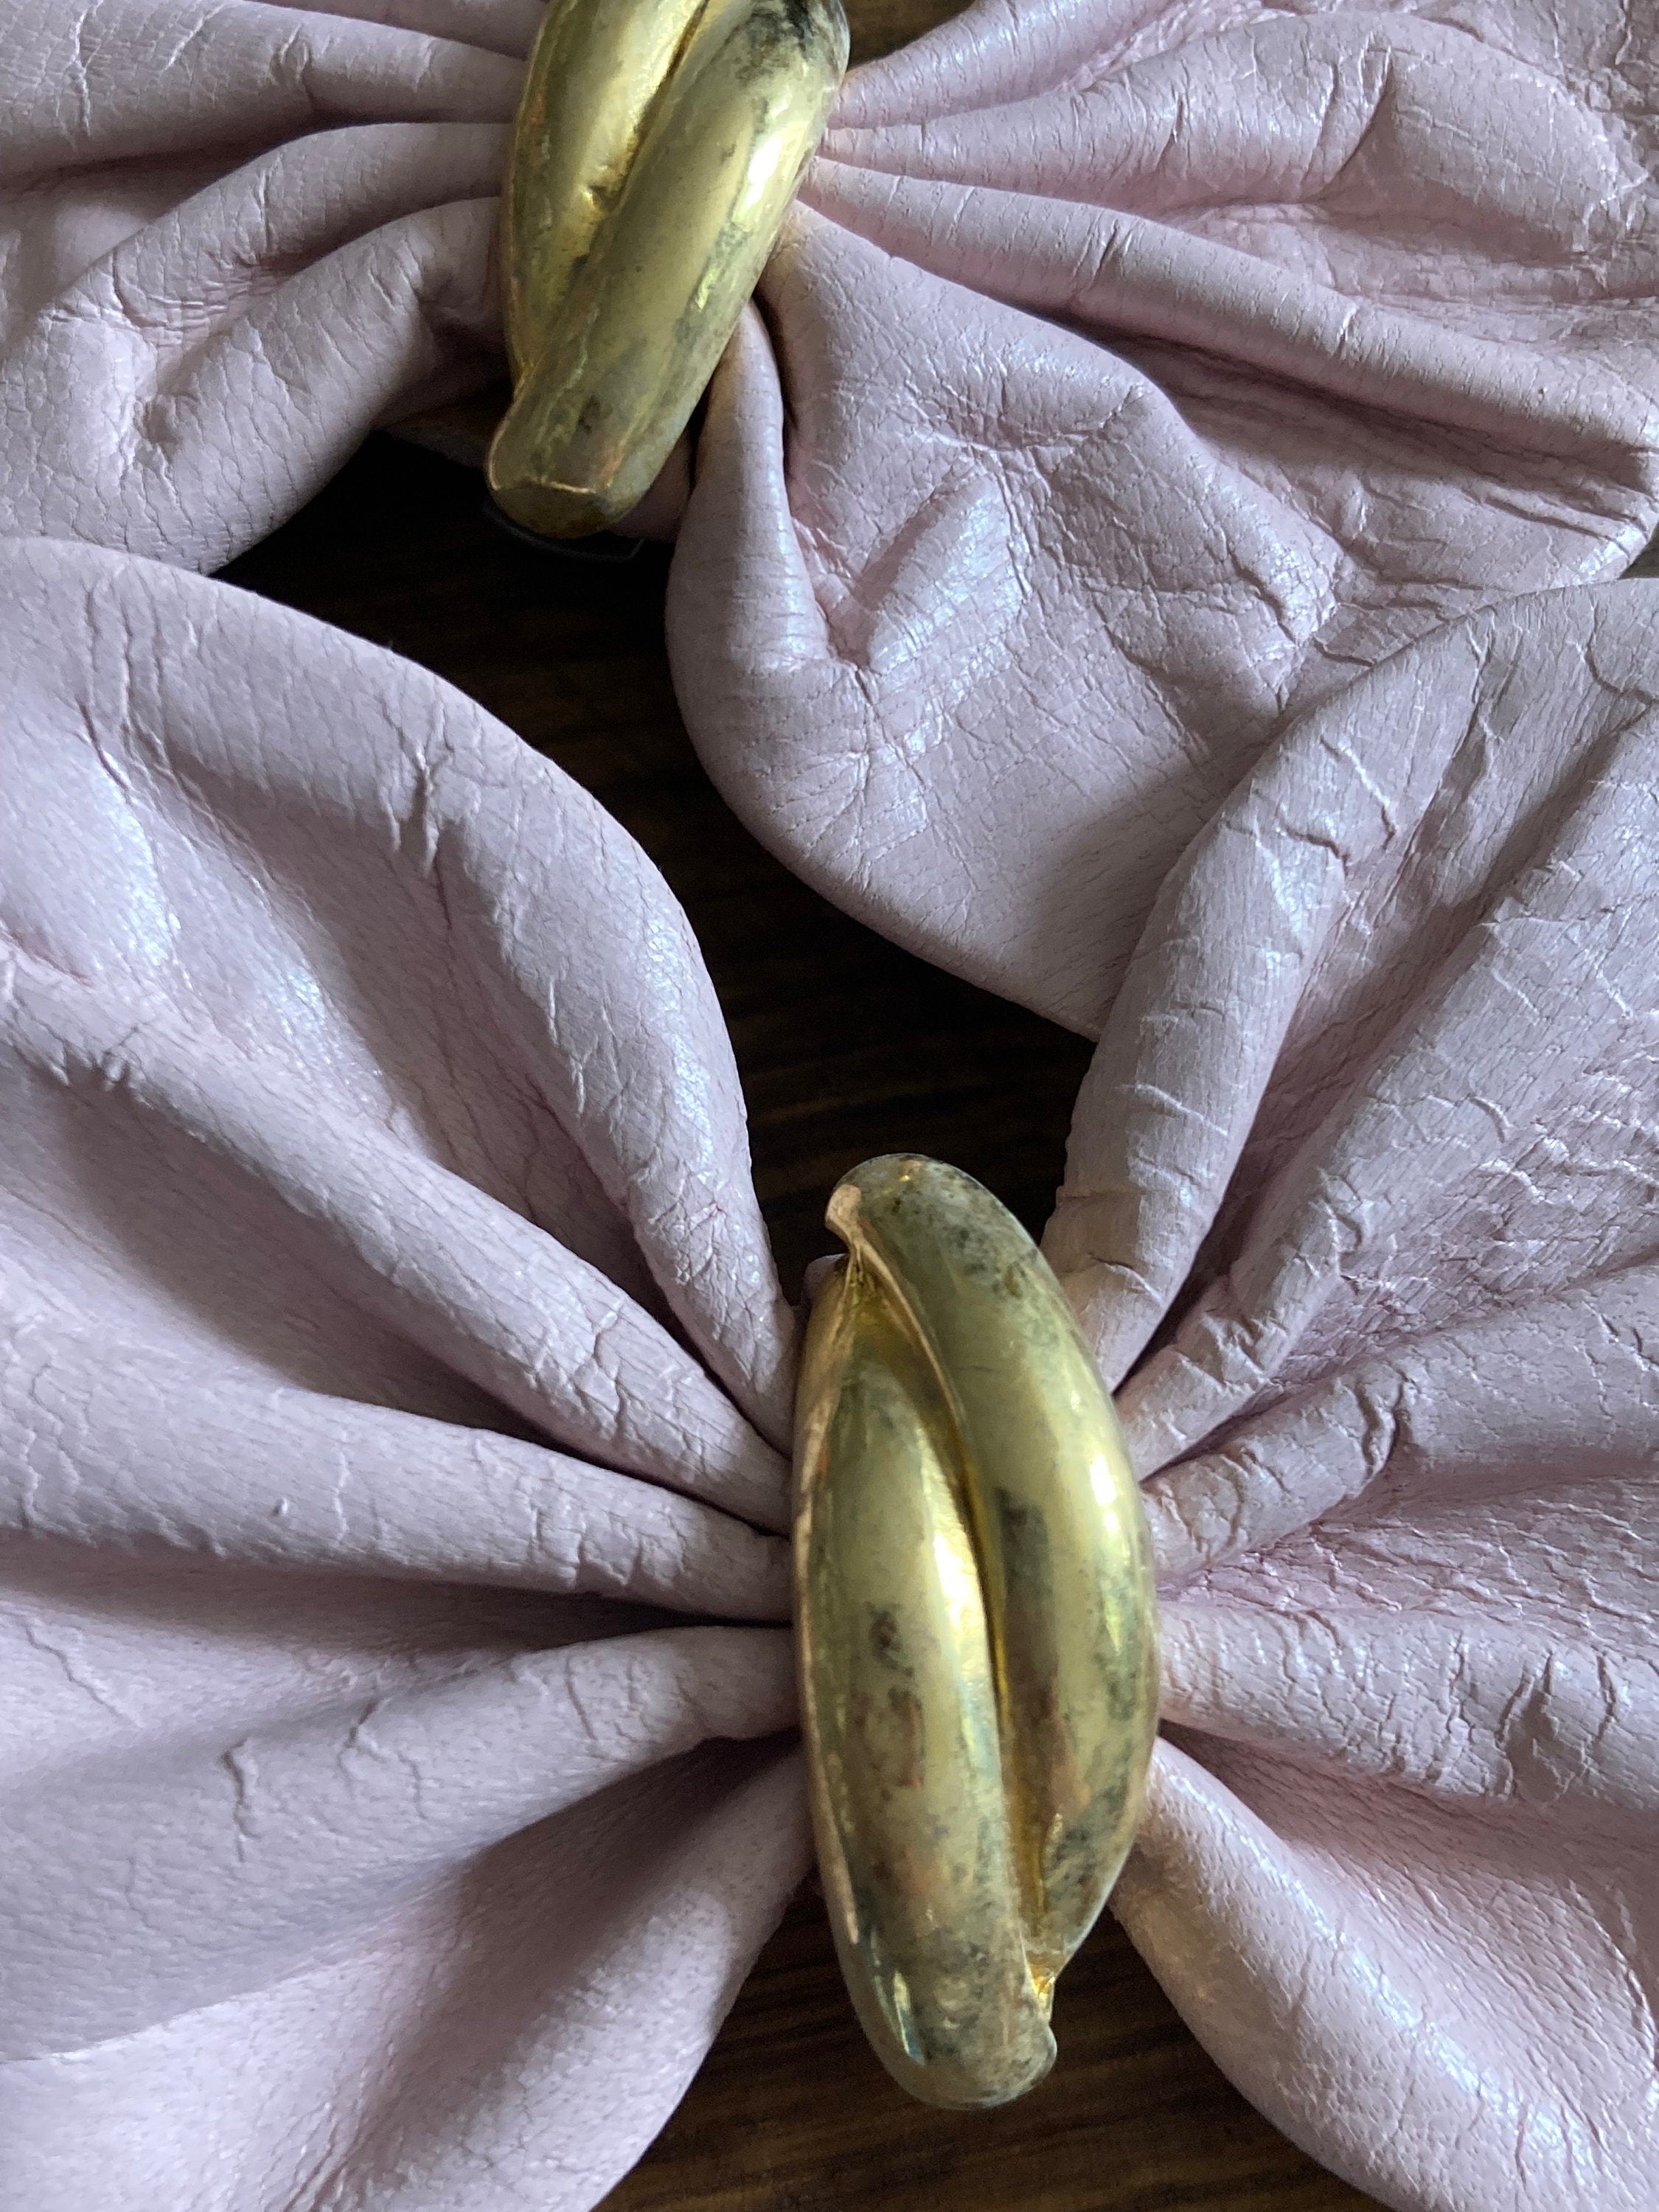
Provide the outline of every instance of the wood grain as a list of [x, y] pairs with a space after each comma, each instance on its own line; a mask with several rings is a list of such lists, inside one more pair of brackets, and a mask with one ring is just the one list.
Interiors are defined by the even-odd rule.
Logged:
[[877, 58], [911, 40], [944, 20], [959, 12], [966, 0], [845, 0], [851, 35], [851, 59], [854, 65]]
[[799, 1900], [757, 1965], [692, 2090], [646, 2160], [606, 2200], [605, 2212], [1360, 2212], [1370, 2203], [1307, 2160], [1246, 2105], [1205, 2059], [1115, 1923], [1100, 1928], [1060, 1981], [1054, 2019], [1061, 2057], [1048, 2080], [1016, 2105], [990, 2114], [944, 2114], [914, 2104], [888, 2081], [863, 2041], [842, 1994], [820, 1902]]

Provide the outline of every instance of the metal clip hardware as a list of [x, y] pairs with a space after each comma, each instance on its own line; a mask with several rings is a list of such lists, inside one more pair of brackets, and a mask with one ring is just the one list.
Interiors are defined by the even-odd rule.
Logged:
[[506, 331], [515, 395], [489, 451], [486, 476], [493, 495], [513, 520], [543, 536], [575, 537], [613, 527], [643, 499], [687, 425], [773, 248], [805, 167], [816, 149], [846, 67], [849, 33], [840, 0], [551, 0], [532, 52], [510, 146], [501, 221]]
[[890, 2074], [923, 2101], [962, 2109], [1003, 2104], [1041, 2080], [1055, 2057], [1049, 2016], [1054, 1979], [1098, 1917], [1138, 1825], [1158, 1714], [1157, 1607], [1147, 1522], [1112, 1408], [1059, 1284], [1018, 1221], [973, 1178], [931, 1159], [896, 1155], [865, 1163], [836, 1186], [826, 1217], [848, 1249], [817, 1289], [806, 1339], [796, 1419], [795, 1599], [802, 1716], [820, 1866], [842, 1966], [864, 2029]]

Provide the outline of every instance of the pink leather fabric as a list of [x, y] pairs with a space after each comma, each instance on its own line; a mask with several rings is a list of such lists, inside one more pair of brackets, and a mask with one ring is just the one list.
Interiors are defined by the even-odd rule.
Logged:
[[[712, 404], [670, 609], [678, 684], [703, 755], [754, 826], [812, 881], [927, 954], [1103, 1036], [1048, 1247], [1123, 1397], [1166, 1578], [1166, 1740], [1119, 1911], [1190, 2021], [1247, 2094], [1322, 2160], [1407, 2212], [1653, 2212], [1656, 2167], [1655, 1204], [1659, 1116], [1652, 592], [1632, 585], [1464, 614], [1507, 591], [1616, 570], [1656, 521], [1652, 27], [1613, 6], [1151, 9], [991, 4], [860, 80]], [[532, 7], [507, 0], [301, 10], [248, 0], [5, 6], [9, 130], [0, 153], [0, 529], [103, 541], [175, 566], [12, 539], [0, 545], [0, 1280], [6, 1882], [0, 1886], [0, 2187], [33, 2212], [589, 2206], [661, 2124], [804, 1862], [778, 1542], [790, 1336], [753, 1200], [730, 1048], [683, 918], [629, 839], [467, 701], [384, 653], [194, 578], [291, 512], [380, 416], [477, 375], [493, 337], [490, 199]]]
[[1650, 11], [1624, 0], [1484, 0], [1282, 7], [1255, 0], [980, 0], [963, 17], [852, 81], [762, 302], [718, 380], [672, 579], [669, 632], [682, 707], [708, 769], [749, 825], [815, 886], [924, 956], [1094, 1033], [1163, 873], [1279, 726], [1409, 640], [1500, 594], [1616, 575], [1655, 527], [1659, 340], [1659, 36]]
[[1654, 2065], [1659, 1893], [1659, 901], [1651, 860], [1659, 842], [1658, 586], [1632, 584], [1528, 599], [1437, 634], [1312, 713], [1277, 744], [1170, 876], [1113, 1008], [1079, 1106], [1060, 1202], [1046, 1240], [1118, 1397], [1151, 1511], [1165, 1603], [1164, 1719], [1150, 1813], [1114, 1907], [1201, 2039], [1253, 2101], [1332, 2167], [1412, 2212], [1645, 2212], [1659, 2201], [1659, 2077]]
[[320, 489], [377, 422], [476, 385], [498, 371], [501, 341], [494, 246], [498, 179], [538, 0], [344, 0], [312, 9], [278, 0], [0, 0], [6, 126], [0, 135], [0, 531], [82, 538], [192, 567], [214, 568], [264, 536]]
[[[1262, 0], [981, 0], [953, 25], [853, 78], [763, 301], [715, 390], [670, 605], [677, 681], [693, 735], [723, 791], [766, 842], [828, 894], [925, 955], [1093, 1032], [1163, 872], [1285, 717], [1449, 616], [1505, 592], [1614, 574], [1659, 522], [1654, 398], [1659, 336], [1659, 210], [1652, 187], [1659, 53], [1647, 12], [1620, 0], [1458, 0], [1456, 6], [1267, 6]], [[241, 0], [0, 0], [9, 124], [0, 153], [0, 528], [88, 538], [193, 567], [215, 567], [293, 512], [380, 419], [481, 378], [497, 364], [493, 195], [537, 0], [372, 0], [314, 9]]]
[[785, 1431], [791, 1335], [750, 1182], [742, 1101], [721, 1018], [682, 915], [644, 856], [586, 796], [461, 696], [385, 653], [222, 586], [98, 550], [12, 541], [0, 546], [0, 2190], [7, 2212], [586, 2208], [627, 2168], [667, 2117], [806, 1862], [787, 1618]]
[[[684, 921], [645, 859], [585, 796], [462, 697], [388, 654], [222, 586], [84, 547], [0, 547], [0, 1731], [7, 1879], [0, 1887], [0, 2191], [32, 2212], [210, 2202], [215, 2212], [589, 2207], [661, 2124], [805, 1862], [779, 1528], [790, 1336], [755, 1207], [731, 1053]], [[1085, 1089], [1049, 1247], [1119, 1397], [1151, 1505], [1166, 1601], [1164, 1718], [1146, 1826], [1115, 1907], [1196, 2030], [1249, 2095], [1321, 2160], [1408, 2212], [1648, 2212], [1659, 2193], [1650, 1990], [1659, 1966], [1659, 1687], [1655, 1671], [1659, 1154], [1659, 729], [1651, 669], [1659, 586], [1538, 597], [1438, 634], [1303, 720], [1273, 748], [1170, 876], [1130, 968]]]

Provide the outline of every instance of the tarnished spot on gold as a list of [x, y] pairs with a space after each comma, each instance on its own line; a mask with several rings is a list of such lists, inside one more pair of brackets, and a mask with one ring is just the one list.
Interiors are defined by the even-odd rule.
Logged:
[[769, 256], [805, 165], [817, 148], [847, 64], [848, 29], [840, 0], [552, 0], [532, 52], [509, 152], [501, 228], [505, 322], [515, 395], [489, 450], [486, 474], [494, 497], [516, 521], [546, 536], [576, 536], [610, 527], [644, 498], [687, 423]]
[[1112, 1409], [1059, 1285], [1020, 1224], [974, 1179], [933, 1160], [896, 1155], [866, 1163], [836, 1186], [827, 1215], [848, 1251], [820, 1285], [809, 1327], [797, 1405], [794, 1567], [802, 1713], [821, 1870], [842, 1966], [865, 2030], [890, 2074], [926, 2102], [956, 2107], [994, 2106], [1024, 2093], [1047, 2072], [1055, 2052], [1048, 2021], [1054, 1982], [1099, 1914], [1134, 1837], [1158, 1717], [1157, 1607], [1146, 1516]]

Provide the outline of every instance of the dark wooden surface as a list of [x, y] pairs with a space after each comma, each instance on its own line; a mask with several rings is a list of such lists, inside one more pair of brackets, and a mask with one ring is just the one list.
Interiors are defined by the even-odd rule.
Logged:
[[886, 53], [959, 11], [966, 0], [845, 0], [852, 39], [851, 59], [855, 64]]
[[[1089, 1055], [1083, 1042], [902, 955], [807, 891], [738, 827], [702, 773], [675, 710], [660, 636], [665, 555], [650, 549], [623, 568], [586, 567], [520, 545], [489, 520], [477, 476], [414, 447], [377, 438], [310, 509], [228, 572], [230, 580], [391, 647], [456, 683], [590, 789], [650, 853], [691, 917], [728, 1019], [748, 1100], [757, 1185], [787, 1287], [827, 1245], [821, 1207], [838, 1174], [873, 1152], [911, 1147], [957, 1161], [1040, 1229], [1061, 1170], [1068, 1113]], [[1370, 2201], [1322, 2172], [1243, 2102], [1196, 2045], [1114, 1923], [1103, 1923], [1061, 1983], [1055, 2018], [1062, 2057], [1048, 2082], [1006, 2112], [971, 2117], [934, 2113], [905, 2100], [876, 2065], [849, 2014], [819, 1901], [804, 1894], [765, 1950], [688, 2097], [645, 2160], [606, 2201], [608, 2212], [1364, 2212]], [[851, 0], [857, 57], [868, 58], [952, 12], [951, 0]]]

